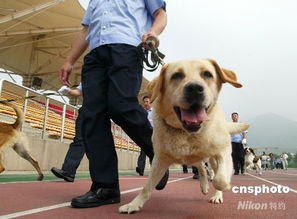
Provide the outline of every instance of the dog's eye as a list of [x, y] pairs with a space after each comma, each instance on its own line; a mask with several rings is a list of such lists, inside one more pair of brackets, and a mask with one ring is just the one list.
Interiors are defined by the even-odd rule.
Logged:
[[202, 77], [207, 78], [211, 78], [214, 76], [208, 71], [204, 71], [201, 73]]
[[173, 80], [180, 80], [184, 78], [185, 76], [185, 74], [181, 72], [177, 72], [173, 74], [171, 78]]

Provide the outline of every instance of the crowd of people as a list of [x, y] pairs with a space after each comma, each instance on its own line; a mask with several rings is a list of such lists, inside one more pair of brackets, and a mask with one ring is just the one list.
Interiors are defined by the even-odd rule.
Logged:
[[[234, 168], [234, 175], [239, 175], [239, 173], [244, 174], [246, 170], [244, 168], [245, 159], [244, 148], [247, 144], [247, 131], [245, 131], [245, 132], [232, 135], [231, 134], [232, 150], [232, 156]], [[263, 170], [274, 169], [287, 169], [288, 167], [288, 156], [287, 154], [283, 152], [280, 156], [278, 156], [272, 153], [266, 154], [264, 151], [261, 156], [259, 156], [261, 160], [261, 167]], [[233, 122], [238, 122], [239, 116], [237, 112], [232, 112], [231, 117]]]
[[264, 151], [261, 157], [262, 163], [262, 169], [267, 170], [279, 169], [283, 169], [287, 170], [288, 166], [288, 155], [284, 152], [280, 155], [275, 155], [277, 154], [269, 153], [267, 156], [265, 152]]

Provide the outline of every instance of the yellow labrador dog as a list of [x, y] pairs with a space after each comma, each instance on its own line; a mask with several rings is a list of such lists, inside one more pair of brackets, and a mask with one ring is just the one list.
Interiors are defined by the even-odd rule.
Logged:
[[12, 147], [16, 152], [19, 155], [31, 163], [37, 171], [39, 175], [37, 180], [41, 180], [43, 179], [43, 175], [39, 166], [38, 162], [32, 158], [32, 157], [29, 153], [26, 148], [27, 140], [25, 134], [20, 131], [20, 128], [24, 120], [24, 117], [22, 111], [14, 104], [10, 103], [6, 101], [0, 101], [0, 103], [4, 104], [13, 108], [15, 111], [17, 115], [16, 121], [12, 124], [4, 123], [0, 122], [0, 173], [4, 171], [5, 169], [2, 162], [2, 153], [4, 149], [8, 147]]
[[200, 182], [202, 193], [207, 194], [209, 189], [206, 171], [204, 164], [208, 158], [215, 175], [212, 183], [216, 189], [215, 195], [209, 201], [213, 203], [223, 203], [222, 191], [230, 189], [230, 184], [233, 168], [231, 154], [231, 143], [230, 134], [242, 132], [248, 128], [248, 124], [238, 123], [228, 123], [225, 119], [224, 114], [217, 102], [218, 96], [223, 83], [227, 82], [237, 88], [243, 86], [237, 81], [235, 73], [229, 70], [221, 68], [215, 61], [208, 59], [200, 59], [202, 60], [182, 61], [167, 64], [163, 67], [159, 76], [148, 84], [148, 88], [153, 104], [153, 114], [154, 130], [152, 138], [155, 154], [152, 164], [152, 168], [147, 182], [140, 194], [131, 202], [118, 208], [120, 213], [132, 213], [138, 211], [150, 197], [152, 190], [160, 180], [169, 166], [174, 163], [184, 164], [197, 166], [200, 173]]

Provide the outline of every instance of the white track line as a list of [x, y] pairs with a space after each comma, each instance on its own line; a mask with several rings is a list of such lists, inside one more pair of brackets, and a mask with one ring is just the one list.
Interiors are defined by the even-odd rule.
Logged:
[[[7, 219], [14, 218], [27, 215], [33, 214], [37, 213], [51, 210], [59, 208], [66, 207], [70, 206], [70, 202], [66, 202], [61, 204], [53, 205], [45, 207], [38, 208], [24, 211], [14, 213], [0, 216], [0, 219]], [[125, 194], [141, 190], [144, 187], [140, 187], [132, 189], [123, 191], [122, 190], [121, 194]], [[175, 180], [168, 181], [167, 185], [168, 184], [171, 183], [176, 182], [187, 179], [192, 178], [192, 176], [188, 176], [188, 177], [173, 179]], [[146, 179], [148, 178], [143, 178]], [[122, 179], [121, 177], [120, 179]], [[125, 179], [127, 179], [126, 177]]]
[[280, 172], [274, 171], [276, 172], [272, 172], [272, 173], [276, 173], [280, 174], [287, 175], [297, 176], [297, 174], [292, 173]]
[[70, 206], [70, 202], [66, 202], [66, 203], [59, 204], [45, 207], [38, 208], [14, 213], [0, 216], [0, 219], [7, 219], [14, 218], [27, 215], [33, 214], [41, 212], [46, 211], [63, 207]]
[[27, 183], [35, 183], [50, 182], [60, 182], [65, 180], [61, 180], [57, 179], [58, 180], [49, 180], [35, 181], [23, 181], [9, 182], [0, 182], [0, 185], [7, 184], [13, 184], [22, 183], [20, 184]]
[[[277, 183], [275, 183], [273, 182], [260, 177], [247, 173], [246, 174], [250, 176], [258, 179], [269, 183], [275, 185], [276, 185], [285, 186]], [[293, 188], [287, 187], [289, 188], [291, 192], [297, 193], [297, 190], [291, 189]]]

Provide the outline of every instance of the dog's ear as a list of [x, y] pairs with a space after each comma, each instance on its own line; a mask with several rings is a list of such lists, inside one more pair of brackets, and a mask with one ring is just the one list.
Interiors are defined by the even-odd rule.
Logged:
[[213, 65], [215, 67], [216, 71], [220, 77], [223, 82], [225, 83], [229, 83], [235, 87], [238, 88], [242, 87], [242, 83], [241, 85], [237, 80], [236, 74], [232, 71], [227, 69], [221, 68], [217, 63], [217, 62], [211, 59], [208, 59]]
[[148, 83], [147, 88], [148, 95], [150, 98], [151, 102], [153, 102], [163, 91], [163, 86], [165, 75], [166, 70], [168, 65], [166, 65], [162, 67], [161, 71], [159, 76], [155, 78], [150, 82]]

